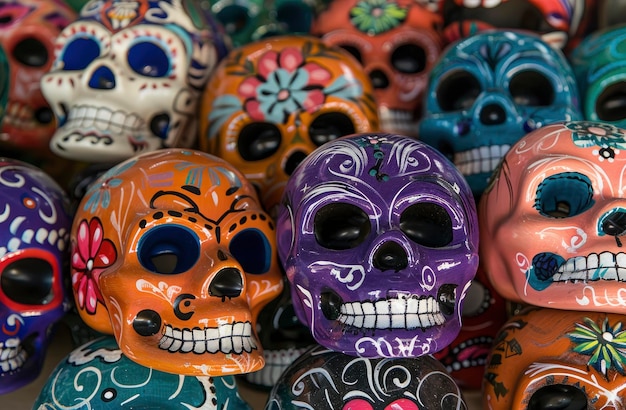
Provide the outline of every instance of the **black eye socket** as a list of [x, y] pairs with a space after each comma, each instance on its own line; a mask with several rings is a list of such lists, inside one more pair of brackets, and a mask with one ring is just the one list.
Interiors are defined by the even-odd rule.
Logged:
[[76, 38], [67, 43], [64, 48], [62, 57], [63, 65], [63, 70], [69, 71], [76, 70], [83, 70], [94, 60], [100, 55], [100, 47], [97, 41], [91, 38], [84, 37], [86, 38]]
[[391, 56], [391, 65], [399, 72], [407, 74], [416, 74], [423, 71], [425, 68], [427, 59], [425, 50], [417, 45], [411, 44], [406, 44], [398, 47], [394, 50]]
[[45, 45], [39, 40], [32, 38], [26, 38], [19, 42], [12, 51], [12, 55], [16, 60], [25, 65], [31, 67], [43, 67], [48, 61], [49, 56]]
[[424, 202], [413, 204], [403, 211], [400, 218], [400, 228], [407, 236], [411, 240], [421, 245], [434, 248], [443, 247], [449, 244], [453, 240], [452, 222], [451, 218], [446, 209], [437, 204]]
[[465, 71], [456, 71], [449, 74], [443, 78], [437, 87], [436, 92], [436, 97], [440, 108], [444, 111], [456, 111], [470, 108], [480, 94], [482, 90], [480, 83], [474, 75]]
[[529, 401], [527, 409], [532, 410], [556, 409], [563, 410], [585, 410], [589, 408], [586, 394], [578, 387], [570, 385], [560, 384], [550, 384], [542, 387], [535, 392], [533, 394]]
[[265, 235], [259, 230], [252, 228], [248, 228], [236, 234], [231, 241], [229, 247], [229, 251], [240, 264], [244, 272], [252, 274], [262, 274], [267, 272], [270, 268], [272, 255], [272, 249], [269, 241]]
[[314, 220], [314, 231], [317, 242], [325, 248], [335, 250], [344, 250], [353, 248], [361, 244], [370, 233], [371, 227], [368, 215], [363, 210], [356, 206], [351, 204], [337, 202], [326, 205], [317, 211]]
[[541, 215], [548, 217], [559, 218], [565, 218], [575, 216], [582, 213], [591, 208], [594, 203], [593, 196], [593, 188], [590, 179], [585, 175], [575, 172], [566, 172], [549, 176], [543, 181], [539, 185], [536, 192], [535, 203], [535, 207]]
[[36, 258], [24, 258], [8, 264], [0, 274], [0, 286], [3, 292], [8, 298], [17, 303], [27, 305], [44, 305], [50, 302], [54, 296], [52, 290], [54, 275], [53, 267], [47, 261]]
[[520, 72], [513, 76], [509, 84], [509, 91], [515, 104], [525, 106], [547, 106], [553, 103], [555, 95], [554, 89], [550, 80], [542, 73], [535, 71], [528, 70]]
[[626, 116], [626, 82], [620, 81], [606, 87], [600, 94], [596, 101], [595, 111], [599, 120], [611, 122], [623, 120]]
[[249, 24], [249, 17], [247, 8], [239, 5], [229, 5], [220, 10], [216, 15], [216, 19], [222, 24], [226, 32], [230, 35], [239, 33]]
[[282, 137], [279, 129], [274, 124], [266, 123], [252, 123], [244, 126], [239, 136], [237, 149], [242, 158], [247, 161], [256, 161], [268, 158], [275, 154], [281, 145]]
[[200, 255], [200, 247], [199, 240], [195, 233], [189, 229], [179, 225], [171, 224], [158, 226], [151, 229], [142, 236], [138, 244], [138, 249], [137, 249], [139, 261], [144, 268], [152, 272], [162, 274], [178, 274], [186, 271], [196, 264]]
[[327, 142], [331, 141], [345, 135], [349, 135], [355, 133], [355, 128], [351, 119], [345, 114], [337, 112], [332, 112], [330, 113], [325, 113], [318, 116], [312, 121], [309, 127], [309, 135], [314, 144], [320, 146]]
[[356, 47], [352, 45], [347, 45], [339, 44], [341, 45], [337, 45], [349, 53], [354, 57], [361, 63], [363, 62], [362, 57], [360, 50]]

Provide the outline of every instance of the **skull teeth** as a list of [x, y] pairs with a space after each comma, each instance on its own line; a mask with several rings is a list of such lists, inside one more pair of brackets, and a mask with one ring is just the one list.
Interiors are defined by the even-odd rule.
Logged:
[[380, 128], [383, 130], [396, 132], [411, 136], [417, 134], [418, 123], [415, 119], [413, 114], [411, 111], [391, 109], [384, 107], [379, 107]]
[[482, 173], [491, 172], [497, 167], [501, 159], [510, 149], [510, 145], [504, 144], [506, 145], [500, 145], [484, 146], [466, 151], [455, 153], [454, 158], [454, 163], [463, 175], [470, 175]]
[[72, 129], [97, 129], [101, 131], [107, 131], [116, 134], [128, 134], [135, 135], [145, 128], [144, 122], [137, 114], [128, 114], [118, 110], [114, 111], [105, 107], [85, 106], [74, 106], [69, 112], [68, 119], [63, 128]]
[[599, 254], [591, 254], [587, 256], [579, 256], [569, 259], [562, 264], [552, 278], [553, 282], [581, 281], [612, 280], [626, 282], [626, 253], [620, 253], [614, 254], [611, 252], [603, 252]]
[[407, 329], [428, 328], [444, 324], [445, 318], [440, 309], [438, 301], [432, 297], [397, 297], [399, 298], [381, 300], [374, 302], [353, 302], [342, 304], [340, 308], [340, 315], [337, 320], [348, 326], [369, 329]]
[[212, 354], [220, 352], [226, 354], [232, 353], [239, 354], [246, 352], [248, 353], [257, 348], [256, 342], [252, 334], [252, 326], [250, 322], [236, 322], [209, 328], [179, 329], [166, 325], [164, 333], [159, 342], [159, 348], [173, 352], [187, 353], [192, 352], [198, 354], [210, 353]]
[[27, 354], [20, 343], [19, 339], [13, 338], [0, 343], [0, 370], [4, 373], [14, 371], [22, 367], [27, 358]]

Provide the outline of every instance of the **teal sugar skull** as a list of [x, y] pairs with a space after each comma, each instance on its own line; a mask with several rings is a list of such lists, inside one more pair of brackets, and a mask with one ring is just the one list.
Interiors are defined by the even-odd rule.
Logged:
[[216, 18], [223, 26], [226, 32], [230, 37], [234, 46], [239, 46], [274, 35], [293, 34], [308, 34], [312, 23], [317, 1], [316, 0], [211, 0], [211, 9]]
[[524, 34], [511, 31], [496, 30], [477, 34], [455, 43], [446, 50], [430, 73], [429, 84], [425, 99], [425, 114], [419, 126], [420, 139], [445, 153], [466, 177], [476, 198], [482, 193], [492, 172], [510, 147], [525, 134], [539, 127], [559, 121], [581, 119], [578, 103], [578, 94], [572, 69], [561, 51], [555, 49], [533, 34]]
[[580, 93], [584, 118], [588, 120], [608, 122], [620, 127], [626, 126], [626, 101], [624, 97], [626, 93], [626, 25], [620, 25], [598, 31], [584, 40], [573, 52], [571, 56], [572, 65], [575, 73]]
[[43, 388], [33, 407], [37, 410], [68, 409], [84, 409], [101, 410], [118, 408], [141, 409], [163, 409], [167, 410], [212, 409], [249, 410], [248, 404], [239, 396], [233, 376], [211, 377], [194, 377], [163, 372], [139, 365], [124, 356], [112, 336], [105, 336], [87, 343], [74, 350], [55, 368]]

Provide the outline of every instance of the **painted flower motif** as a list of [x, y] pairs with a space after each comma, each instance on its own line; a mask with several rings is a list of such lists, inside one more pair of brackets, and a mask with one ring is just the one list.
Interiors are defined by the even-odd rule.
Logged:
[[612, 148], [612, 147], [603, 146], [598, 149], [593, 150], [592, 153], [597, 156], [599, 161], [602, 162], [605, 160], [610, 163], [614, 162], [615, 157], [620, 153], [619, 149]]
[[104, 237], [102, 224], [98, 218], [92, 218], [89, 222], [82, 220], [78, 226], [76, 242], [72, 243], [71, 265], [72, 269], [72, 284], [78, 306], [90, 314], [95, 314], [98, 302], [105, 304], [97, 283], [101, 272], [115, 262], [117, 258], [117, 252], [112, 242]]
[[239, 95], [245, 100], [244, 109], [254, 121], [270, 121], [276, 123], [285, 123], [291, 113], [298, 111], [314, 112], [324, 102], [326, 97], [324, 89], [331, 78], [331, 72], [315, 63], [305, 61], [301, 51], [296, 48], [287, 48], [281, 52], [269, 51], [258, 60], [258, 75], [249, 77], [241, 83], [238, 89]]
[[588, 318], [584, 318], [584, 324], [576, 323], [576, 329], [567, 335], [575, 345], [573, 351], [590, 356], [588, 363], [606, 377], [611, 368], [623, 375], [626, 375], [626, 333], [621, 322], [617, 322], [614, 326], [609, 325], [608, 318], [605, 318], [601, 326]]
[[626, 149], [626, 136], [615, 126], [611, 124], [605, 123], [581, 121], [565, 123], [565, 126], [573, 132], [572, 138], [575, 145], [585, 148], [595, 146], [603, 148]]
[[103, 174], [94, 184], [90, 186], [85, 195], [85, 196], [89, 196], [83, 207], [84, 212], [88, 210], [93, 214], [100, 206], [104, 209], [108, 208], [110, 201], [110, 188], [114, 188], [120, 185], [124, 181], [116, 176], [120, 174], [131, 167], [136, 163], [136, 160], [131, 160], [113, 167]]
[[350, 18], [352, 23], [358, 30], [372, 35], [376, 35], [390, 30], [400, 25], [406, 18], [408, 13], [408, 9], [399, 7], [395, 2], [384, 0], [363, 0], [356, 4], [350, 11]]

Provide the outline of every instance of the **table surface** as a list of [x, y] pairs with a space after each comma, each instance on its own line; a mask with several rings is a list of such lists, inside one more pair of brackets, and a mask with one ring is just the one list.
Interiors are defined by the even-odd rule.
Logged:
[[[73, 343], [68, 328], [62, 325], [57, 331], [52, 341], [40, 376], [33, 382], [18, 390], [0, 397], [2, 404], [0, 408], [14, 410], [31, 410], [34, 402], [38, 395], [41, 389], [56, 366], [73, 348]], [[249, 403], [253, 410], [263, 410], [266, 403], [267, 393], [251, 389], [241, 384], [239, 391], [242, 397]], [[481, 410], [480, 396], [479, 392], [464, 392], [464, 394], [469, 410]]]

